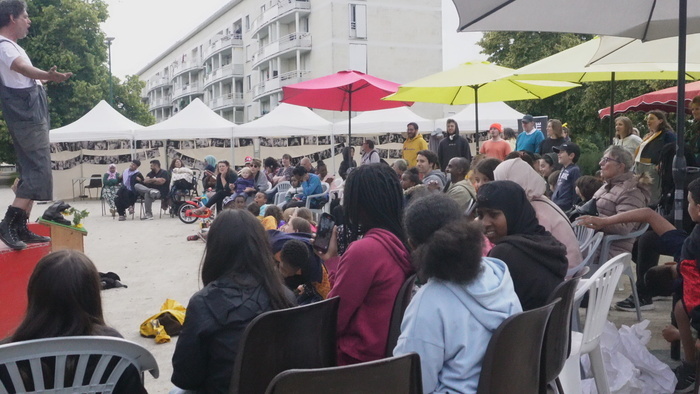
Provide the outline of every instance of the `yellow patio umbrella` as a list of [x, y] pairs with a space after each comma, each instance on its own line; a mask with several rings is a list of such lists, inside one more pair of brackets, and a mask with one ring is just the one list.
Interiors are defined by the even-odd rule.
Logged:
[[468, 62], [451, 69], [441, 72], [401, 85], [396, 93], [384, 98], [384, 100], [438, 103], [454, 105], [475, 104], [476, 142], [478, 148], [478, 103], [502, 101], [541, 99], [560, 93], [580, 85], [568, 82], [539, 80], [535, 81], [522, 81], [505, 78], [512, 75], [514, 70], [487, 62]]
[[[579, 83], [583, 82], [610, 81], [610, 102], [613, 107], [615, 103], [614, 93], [616, 80], [677, 80], [678, 64], [657, 56], [651, 46], [658, 46], [657, 41], [638, 43], [636, 50], [641, 52], [654, 59], [664, 60], [667, 62], [630, 62], [591, 64], [603, 52], [609, 51], [613, 48], [626, 47], [631, 42], [629, 38], [608, 36], [603, 39], [598, 37], [525, 66], [514, 71], [510, 78], [521, 81], [530, 80], [547, 80], [566, 81]], [[696, 63], [686, 64], [685, 76], [687, 81], [694, 81], [700, 79], [700, 64]], [[613, 133], [614, 122], [610, 122], [610, 133]], [[644, 46], [650, 46], [649, 50], [645, 50]]]

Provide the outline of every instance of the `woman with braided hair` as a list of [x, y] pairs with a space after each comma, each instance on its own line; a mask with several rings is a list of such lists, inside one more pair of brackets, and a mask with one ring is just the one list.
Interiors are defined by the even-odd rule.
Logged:
[[338, 365], [345, 365], [376, 360], [384, 357], [390, 320], [394, 301], [403, 282], [413, 271], [402, 223], [403, 196], [401, 187], [394, 171], [386, 164], [377, 163], [358, 167], [349, 174], [344, 188], [344, 230], [349, 246], [340, 258], [337, 252], [337, 228], [333, 233], [327, 253], [321, 255], [329, 271], [334, 273], [334, 285], [328, 297], [340, 296], [337, 327], [338, 341]]

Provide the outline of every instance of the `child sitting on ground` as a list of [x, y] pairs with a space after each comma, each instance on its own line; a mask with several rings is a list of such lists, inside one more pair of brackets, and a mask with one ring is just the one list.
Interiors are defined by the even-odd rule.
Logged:
[[239, 195], [234, 195], [224, 198], [223, 203], [224, 209], [246, 209], [246, 198], [245, 194], [237, 194]]
[[278, 206], [274, 205], [269, 205], [266, 209], [264, 214], [260, 214], [263, 216], [262, 223], [265, 230], [277, 230], [280, 226], [281, 221], [282, 223], [282, 211]]
[[308, 234], [312, 233], [311, 225], [307, 220], [300, 217], [292, 217], [289, 223], [284, 227], [283, 231], [287, 233], [308, 233]]
[[267, 204], [268, 198], [266, 193], [262, 192], [257, 192], [255, 195], [253, 202], [256, 205], [260, 208], [260, 216], [265, 216], [265, 212], [269, 204]]
[[[285, 279], [285, 282], [296, 295], [298, 305], [303, 305], [323, 300], [324, 298], [316, 288], [322, 283], [313, 281], [311, 272], [318, 272], [320, 262], [316, 261], [316, 257], [310, 253], [309, 248], [305, 242], [293, 239], [286, 242], [282, 248], [279, 255], [279, 269]], [[327, 275], [322, 276], [328, 281], [327, 280]], [[305, 219], [296, 218], [300, 220]]]

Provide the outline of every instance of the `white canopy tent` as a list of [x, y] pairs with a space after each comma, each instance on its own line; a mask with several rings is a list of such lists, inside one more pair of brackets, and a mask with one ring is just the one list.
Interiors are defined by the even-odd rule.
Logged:
[[[421, 133], [426, 133], [434, 130], [434, 121], [418, 116], [406, 106], [396, 108], [363, 112], [352, 119], [352, 129], [353, 135], [360, 135], [390, 133], [401, 133], [406, 131], [406, 127], [409, 122], [416, 122]], [[348, 120], [343, 120], [334, 124], [334, 133], [339, 134], [346, 133], [348, 128]]]
[[[500, 123], [504, 128], [508, 127], [518, 130], [518, 119], [521, 119], [524, 115], [509, 106], [503, 102], [490, 102], [488, 103], [479, 103], [479, 123], [482, 131], [487, 130], [492, 123]], [[475, 112], [472, 103], [466, 107], [466, 108], [452, 116], [436, 120], [435, 125], [445, 130], [447, 119], [453, 119], [458, 123], [459, 127], [460, 133], [464, 134], [469, 133], [475, 133]]]
[[51, 143], [66, 142], [96, 141], [125, 139], [132, 140], [135, 131], [144, 129], [144, 127], [128, 119], [122, 115], [105, 101], [103, 100], [81, 118], [65, 126], [51, 130], [49, 135]]
[[233, 131], [236, 125], [218, 115], [197, 98], [186, 107], [170, 118], [164, 121], [135, 132], [135, 140], [171, 140], [205, 138], [224, 138], [228, 139], [232, 138]]
[[330, 135], [333, 130], [333, 124], [329, 121], [323, 118], [308, 108], [289, 104], [281, 103], [269, 113], [260, 118], [236, 127], [234, 131], [234, 137], [240, 138], [297, 136]]

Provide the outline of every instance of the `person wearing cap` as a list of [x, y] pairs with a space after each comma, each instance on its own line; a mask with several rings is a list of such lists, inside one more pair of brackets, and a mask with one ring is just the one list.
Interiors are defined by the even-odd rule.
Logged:
[[409, 167], [415, 167], [417, 155], [419, 151], [428, 149], [428, 144], [418, 131], [419, 129], [417, 123], [412, 122], [407, 125], [407, 137], [403, 144], [402, 158], [407, 161]]
[[546, 131], [548, 136], [541, 143], [539, 153], [543, 155], [554, 152], [553, 148], [556, 146], [559, 146], [569, 141], [564, 137], [563, 133], [563, 129], [562, 122], [557, 119], [552, 119], [548, 121]]
[[246, 156], [244, 160], [244, 166], [247, 167], [251, 167], [251, 165], [253, 158], [250, 156]]
[[534, 119], [532, 115], [526, 114], [522, 119], [523, 132], [517, 136], [516, 145], [516, 151], [527, 151], [533, 153], [540, 153], [540, 143], [544, 140], [544, 136], [541, 131], [535, 128]]
[[459, 128], [457, 122], [453, 119], [448, 119], [446, 123], [447, 135], [448, 136], [439, 142], [437, 154], [440, 165], [440, 170], [444, 172], [449, 161], [455, 157], [463, 157], [471, 162], [472, 157], [469, 144], [465, 138], [459, 135]]
[[480, 153], [492, 158], [495, 158], [504, 161], [506, 156], [512, 151], [512, 149], [509, 143], [501, 138], [501, 134], [503, 130], [501, 123], [495, 123], [490, 126], [489, 131], [490, 139], [483, 143], [480, 149]]
[[564, 211], [571, 209], [576, 198], [575, 187], [576, 180], [580, 177], [580, 170], [576, 163], [580, 156], [580, 148], [575, 143], [567, 142], [559, 146], [553, 148], [554, 152], [558, 154], [558, 161], [562, 168], [557, 179], [556, 187], [551, 197], [552, 201]]

